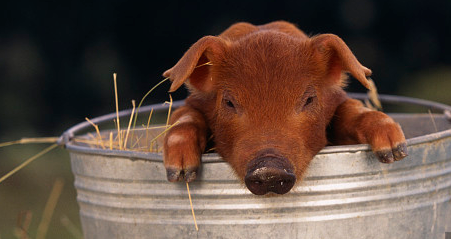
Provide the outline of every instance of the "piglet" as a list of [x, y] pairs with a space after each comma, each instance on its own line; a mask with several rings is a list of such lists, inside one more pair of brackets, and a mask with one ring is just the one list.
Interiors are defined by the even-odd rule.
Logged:
[[332, 34], [322, 34], [309, 37], [291, 23], [279, 21], [257, 26], [247, 23], [234, 24], [218, 36], [206, 36], [197, 41], [183, 56], [176, 65], [163, 74], [172, 81], [171, 93], [185, 84], [190, 93], [183, 106], [173, 112], [169, 124], [178, 123], [167, 132], [164, 141], [164, 162], [170, 182], [183, 181], [190, 182], [195, 179], [208, 140], [212, 139], [217, 153], [230, 164], [238, 176], [253, 194], [262, 195], [268, 193], [285, 194], [301, 179], [313, 157], [326, 145], [369, 144], [381, 163], [391, 163], [407, 156], [405, 138], [400, 126], [386, 114], [366, 108], [361, 102], [348, 97], [344, 90], [348, 73], [369, 89], [369, 83], [366, 77], [371, 75], [371, 70], [362, 66], [342, 39]]

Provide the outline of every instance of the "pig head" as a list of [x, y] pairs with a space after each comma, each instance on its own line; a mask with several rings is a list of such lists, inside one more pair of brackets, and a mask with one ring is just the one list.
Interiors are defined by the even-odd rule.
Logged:
[[[380, 156], [381, 160], [392, 161], [402, 158], [406, 155], [403, 134], [394, 141], [389, 139], [381, 143], [373, 143], [370, 136], [359, 137], [359, 132], [367, 130], [363, 123], [352, 117], [339, 117], [336, 121], [337, 113], [360, 115], [374, 111], [365, 108], [347, 97], [342, 88], [345, 84], [347, 72], [368, 88], [367, 76], [372, 73], [369, 69], [361, 65], [343, 41], [335, 35], [325, 34], [309, 37], [290, 23], [279, 21], [260, 26], [256, 26], [246, 23], [239, 23], [232, 26], [220, 35], [203, 37], [188, 50], [175, 66], [163, 74], [173, 82], [169, 91], [175, 91], [184, 83], [190, 92], [185, 105], [174, 112], [170, 120], [171, 124], [177, 123], [165, 136], [164, 145], [164, 161], [169, 181], [184, 181], [189, 182], [195, 179], [207, 141], [211, 138], [214, 142], [214, 150], [226, 160], [252, 193], [262, 195], [269, 192], [284, 194], [291, 190], [296, 181], [300, 181], [312, 158], [329, 143], [370, 143], [377, 152], [392, 152], [391, 156]], [[384, 114], [375, 111], [376, 117], [400, 131], [400, 127]], [[358, 132], [353, 132], [353, 127], [348, 125], [355, 122], [355, 127], [363, 128]], [[338, 130], [329, 130], [337, 126]]]

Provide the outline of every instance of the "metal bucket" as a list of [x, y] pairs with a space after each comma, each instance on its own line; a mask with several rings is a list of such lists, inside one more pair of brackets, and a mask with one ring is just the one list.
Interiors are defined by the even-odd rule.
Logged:
[[[231, 168], [216, 154], [203, 154], [203, 167], [199, 178], [190, 184], [191, 194], [199, 231], [195, 229], [185, 183], [167, 183], [161, 154], [95, 149], [74, 143], [72, 139], [78, 131], [91, 127], [85, 121], [63, 133], [62, 140], [70, 154], [80, 209], [80, 216], [85, 238], [292, 238], [445, 238], [445, 232], [451, 232], [451, 124], [449, 114], [451, 107], [437, 103], [395, 96], [380, 96], [383, 102], [407, 103], [438, 109], [446, 114], [391, 114], [393, 118], [401, 124], [408, 139], [408, 158], [392, 164], [380, 164], [367, 145], [325, 147], [313, 160], [302, 183], [286, 195], [269, 197], [252, 195], [236, 178]], [[92, 120], [97, 123], [115, 118], [115, 113]], [[157, 106], [142, 108], [141, 112], [154, 108], [163, 109]], [[120, 115], [127, 115], [131, 111], [123, 111]], [[353, 95], [359, 99], [363, 95]]]

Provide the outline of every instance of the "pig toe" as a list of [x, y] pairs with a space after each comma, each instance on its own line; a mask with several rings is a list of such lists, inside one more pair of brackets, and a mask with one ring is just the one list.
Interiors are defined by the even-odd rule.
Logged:
[[168, 181], [173, 182], [185, 181], [186, 182], [191, 182], [196, 179], [197, 175], [198, 168], [196, 167], [192, 167], [188, 169], [179, 169], [171, 167], [170, 167], [166, 169]]
[[196, 167], [191, 167], [193, 168], [185, 169], [184, 172], [184, 176], [183, 174], [185, 182], [189, 182], [188, 183], [194, 180], [195, 178], [196, 180], [198, 168]]
[[172, 182], [176, 182], [181, 181], [183, 177], [182, 172], [180, 169], [172, 168], [166, 168], [167, 176], [168, 181]]
[[407, 144], [405, 142], [397, 144], [394, 148], [389, 149], [384, 149], [375, 151], [375, 154], [380, 162], [385, 163], [392, 163], [396, 161], [398, 161], [408, 156], [407, 151]]
[[407, 146], [406, 142], [402, 142], [404, 143], [400, 143], [392, 150], [394, 157], [395, 161], [401, 160], [407, 156], [408, 156], [407, 151]]
[[393, 163], [395, 161], [394, 156], [391, 149], [386, 149], [384, 150], [380, 150], [375, 152], [375, 154], [380, 162], [385, 163]]

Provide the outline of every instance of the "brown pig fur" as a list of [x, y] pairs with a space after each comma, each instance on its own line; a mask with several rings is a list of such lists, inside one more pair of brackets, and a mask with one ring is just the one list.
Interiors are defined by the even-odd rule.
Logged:
[[259, 26], [243, 23], [236, 23], [218, 36], [207, 36], [202, 38], [189, 49], [176, 65], [163, 74], [173, 82], [170, 91], [175, 91], [184, 83], [191, 92], [185, 105], [175, 111], [170, 120], [171, 125], [179, 121], [165, 136], [164, 151], [164, 163], [167, 170], [169, 181], [193, 181], [200, 163], [200, 158], [205, 149], [207, 141], [212, 136], [215, 150], [231, 165], [240, 179], [244, 177], [248, 162], [268, 149], [287, 158], [293, 166], [298, 182], [314, 156], [324, 147], [329, 144], [369, 144], [382, 163], [390, 163], [406, 156], [405, 140], [401, 127], [385, 114], [365, 108], [361, 102], [349, 98], [343, 89], [347, 72], [368, 88], [367, 76], [371, 75], [371, 70], [361, 65], [344, 42], [338, 36], [331, 34], [323, 34], [309, 37], [291, 23], [280, 21]]

